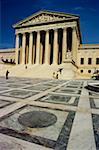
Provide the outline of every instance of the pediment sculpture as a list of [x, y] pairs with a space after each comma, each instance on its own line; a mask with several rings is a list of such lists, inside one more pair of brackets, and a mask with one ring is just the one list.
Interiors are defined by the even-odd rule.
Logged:
[[76, 18], [77, 20], [78, 17], [73, 15], [61, 13], [57, 13], [45, 11], [41, 11], [37, 13], [32, 15], [33, 16], [28, 17], [25, 19], [21, 21], [14, 25], [13, 26], [14, 28], [23, 26], [32, 25], [43, 23], [52, 22], [58, 21], [71, 19], [75, 19]]
[[39, 15], [35, 17], [34, 17], [30, 20], [22, 24], [23, 25], [28, 25], [38, 23], [46, 22], [55, 21], [62, 20], [66, 19], [66, 17], [60, 16], [56, 16], [52, 15], [42, 14], [43, 15]]

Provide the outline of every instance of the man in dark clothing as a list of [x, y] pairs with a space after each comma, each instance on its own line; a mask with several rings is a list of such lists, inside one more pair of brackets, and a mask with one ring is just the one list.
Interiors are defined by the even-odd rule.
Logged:
[[9, 71], [7, 69], [6, 74], [6, 79], [8, 79], [8, 77]]

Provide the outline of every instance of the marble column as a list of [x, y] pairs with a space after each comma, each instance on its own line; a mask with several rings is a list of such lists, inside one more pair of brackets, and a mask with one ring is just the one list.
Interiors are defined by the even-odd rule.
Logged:
[[77, 42], [76, 29], [76, 27], [73, 27], [72, 30], [72, 58], [75, 62], [76, 58], [76, 56], [77, 46], [76, 48]]
[[40, 30], [39, 32], [38, 30], [37, 35], [36, 48], [36, 64], [39, 64], [40, 56]]
[[45, 40], [45, 64], [49, 64], [50, 60], [50, 53], [49, 40], [49, 30], [46, 31]]
[[22, 64], [25, 64], [25, 54], [26, 42], [26, 35], [27, 34], [23, 33], [22, 44]]
[[40, 64], [42, 64], [43, 54], [43, 44], [41, 42], [40, 47]]
[[33, 48], [32, 59], [32, 64], [35, 64], [35, 46], [36, 48], [35, 44], [33, 44]]
[[33, 33], [31, 31], [29, 39], [29, 64], [32, 64], [32, 56], [33, 52], [32, 54], [33, 48]]
[[66, 57], [67, 53], [67, 28], [64, 28], [63, 31], [63, 35], [62, 48], [62, 63], [63, 63]]
[[16, 49], [16, 53], [15, 60], [16, 64], [18, 64], [18, 55], [19, 43], [19, 34], [17, 34], [16, 37], [16, 46], [15, 44]]
[[56, 28], [54, 31], [54, 36], [53, 49], [53, 64], [56, 64], [54, 65], [58, 64], [58, 30]]

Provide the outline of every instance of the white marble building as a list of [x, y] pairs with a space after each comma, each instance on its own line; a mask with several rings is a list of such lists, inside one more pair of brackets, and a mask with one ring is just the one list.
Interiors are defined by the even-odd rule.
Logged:
[[[68, 14], [56, 12], [42, 11], [40, 11], [23, 20], [13, 25], [13, 26], [15, 30], [16, 39], [15, 52], [15, 57], [16, 65], [43, 65], [58, 66], [59, 68], [63, 68], [62, 74], [62, 78], [67, 78], [68, 76], [71, 78], [89, 77], [93, 73], [94, 69], [99, 69], [99, 45], [82, 45], [82, 41], [80, 29], [79, 16]], [[86, 63], [80, 61], [84, 61], [84, 59], [86, 59]], [[87, 59], [91, 59], [89, 61], [87, 64]], [[92, 62], [94, 61], [94, 65]], [[92, 71], [87, 71], [90, 70]]]
[[70, 56], [66, 53], [71, 53], [71, 56], [73, 60], [76, 64], [77, 52], [78, 47], [81, 43], [81, 36], [79, 26], [79, 17], [74, 15], [60, 13], [44, 11], [41, 11], [37, 13], [14, 25], [12, 26], [15, 28], [16, 40], [16, 64], [50, 64], [61, 64]]

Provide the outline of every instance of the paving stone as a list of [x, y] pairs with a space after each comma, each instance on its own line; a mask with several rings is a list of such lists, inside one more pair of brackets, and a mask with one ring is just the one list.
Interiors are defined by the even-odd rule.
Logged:
[[27, 127], [34, 128], [40, 128], [47, 127], [55, 123], [56, 123], [57, 119], [57, 117], [53, 114], [48, 112], [42, 111], [30, 111], [32, 112], [27, 112], [19, 116], [18, 120], [20, 124], [21, 123], [23, 125]]
[[6, 101], [4, 100], [0, 100], [0, 108], [2, 108], [9, 105], [13, 103], [13, 102]]
[[10, 77], [7, 81], [4, 77], [0, 77], [0, 99], [1, 97], [0, 104], [0, 150], [19, 150], [17, 149], [30, 150], [34, 149], [37, 150], [45, 150], [49, 149], [62, 150], [89, 150], [87, 149], [94, 150], [99, 150], [99, 119], [99, 94], [89, 91], [83, 87], [87, 86], [87, 82], [90, 83], [95, 82], [91, 80], [62, 80], [36, 79], [24, 78]]
[[30, 97], [37, 94], [38, 92], [27, 91], [20, 89], [22, 90], [16, 90], [18, 89], [14, 90], [10, 90], [12, 91], [2, 93], [1, 95], [6, 96], [8, 96], [18, 98], [24, 98], [22, 99], [29, 97]]

